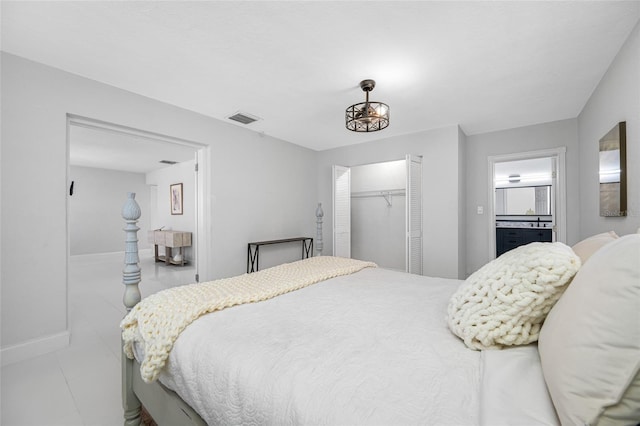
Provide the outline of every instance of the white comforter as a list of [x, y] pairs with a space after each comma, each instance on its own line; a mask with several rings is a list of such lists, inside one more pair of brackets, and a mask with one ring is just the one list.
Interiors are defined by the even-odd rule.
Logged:
[[210, 424], [394, 424], [423, 424], [456, 425], [477, 424], [479, 420], [480, 352], [470, 350], [448, 330], [445, 318], [447, 302], [461, 281], [416, 276], [377, 268], [369, 268], [355, 274], [332, 279], [259, 303], [238, 306], [203, 316], [184, 330], [176, 342], [160, 381], [174, 390]]

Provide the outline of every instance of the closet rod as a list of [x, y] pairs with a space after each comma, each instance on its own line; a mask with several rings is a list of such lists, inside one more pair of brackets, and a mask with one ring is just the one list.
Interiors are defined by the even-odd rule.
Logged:
[[397, 190], [379, 191], [369, 191], [351, 192], [351, 198], [381, 197], [385, 199], [388, 207], [392, 207], [392, 195], [400, 195], [404, 196], [406, 193], [404, 189], [395, 189]]
[[374, 191], [363, 191], [351, 192], [351, 198], [374, 197], [383, 197], [391, 195], [406, 195], [405, 189], [392, 189], [394, 190]]

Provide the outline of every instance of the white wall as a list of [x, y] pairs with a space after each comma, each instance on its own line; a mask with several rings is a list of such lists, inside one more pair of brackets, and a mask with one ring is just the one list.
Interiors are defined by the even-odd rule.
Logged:
[[[392, 195], [390, 199], [390, 206], [381, 196], [371, 197], [351, 197], [351, 247], [352, 257], [357, 259], [373, 261], [381, 267], [405, 271], [406, 233], [406, 196]], [[356, 166], [351, 168], [351, 193], [406, 189], [406, 160], [394, 161]]]
[[[579, 235], [580, 239], [599, 233], [612, 230], [621, 235], [635, 232], [640, 225], [640, 23], [633, 31], [596, 88], [578, 117], [578, 129], [580, 149], [580, 198], [579, 203], [581, 213]], [[628, 217], [599, 217], [599, 140], [619, 121], [626, 121], [627, 141], [627, 197]]]
[[[149, 229], [158, 229], [183, 231], [192, 233], [192, 246], [184, 249], [185, 259], [193, 261], [193, 247], [196, 247], [196, 195], [195, 160], [191, 160], [153, 171], [146, 174], [146, 184], [154, 187], [155, 196], [154, 198], [155, 204], [151, 207], [156, 211]], [[170, 186], [177, 183], [182, 183], [183, 193], [183, 215], [171, 215], [170, 202]], [[147, 239], [146, 233], [139, 238]], [[160, 247], [160, 253], [164, 253], [164, 248]]]
[[[584, 238], [597, 233], [614, 230], [620, 235], [635, 232], [640, 225], [640, 168], [636, 166], [640, 161], [640, 32], [638, 24], [618, 54], [577, 118], [467, 137], [467, 236], [467, 274], [472, 273], [489, 260], [488, 238], [490, 230], [485, 215], [476, 215], [476, 206], [487, 206], [487, 156], [506, 154], [566, 146], [567, 196], [567, 243], [571, 245]], [[618, 121], [627, 121], [628, 209], [628, 216], [620, 218], [604, 218], [599, 216], [598, 151], [598, 142]]]
[[76, 166], [71, 166], [70, 171], [70, 180], [74, 181], [74, 194], [69, 199], [69, 219], [70, 255], [116, 252], [123, 251], [124, 234], [122, 230], [123, 222], [120, 216], [123, 200], [128, 192], [135, 192], [137, 201], [143, 213], [138, 223], [139, 228], [139, 248], [144, 249], [150, 247], [145, 238], [149, 223], [149, 193], [144, 174]]
[[459, 181], [462, 174], [459, 170], [462, 143], [457, 125], [444, 128], [391, 138], [319, 152], [317, 178], [319, 201], [325, 206], [324, 233], [325, 252], [330, 254], [332, 245], [332, 219], [331, 214], [332, 198], [331, 183], [332, 178], [331, 165], [355, 166], [372, 163], [402, 159], [406, 154], [423, 155], [423, 275], [457, 278], [459, 273], [460, 252], [459, 245], [464, 242], [465, 237], [462, 233], [464, 218], [459, 216], [459, 187], [465, 185]]
[[402, 160], [390, 161], [378, 163], [361, 165], [351, 168], [351, 192], [384, 191], [406, 188], [406, 160]]
[[[195, 171], [195, 160], [191, 160], [160, 169], [147, 173], [145, 181], [147, 185], [155, 186], [157, 191], [156, 203], [153, 207], [156, 211], [154, 222], [150, 224], [151, 229], [157, 229], [161, 227], [166, 230], [178, 230], [182, 231], [195, 232], [196, 214], [195, 208], [196, 204]], [[183, 215], [175, 215], [171, 214], [170, 203], [170, 186], [177, 183], [183, 183]]]
[[[466, 176], [467, 206], [466, 210], [467, 224], [467, 259], [466, 263], [467, 275], [472, 273], [489, 261], [492, 257], [489, 247], [489, 239], [493, 230], [489, 225], [487, 215], [489, 199], [488, 178], [488, 156], [534, 151], [566, 146], [567, 220], [567, 238], [569, 245], [579, 241], [579, 225], [580, 211], [578, 207], [580, 186], [579, 175], [579, 160], [577, 126], [577, 119], [565, 120], [483, 134], [467, 136], [466, 153]], [[482, 215], [477, 215], [477, 206], [482, 206], [485, 211]]]
[[[210, 279], [243, 273], [246, 268], [246, 244], [250, 241], [300, 235], [314, 235], [317, 197], [314, 151], [122, 90], [7, 54], [2, 52], [1, 71], [2, 124], [1, 191], [2, 260], [1, 343], [3, 357], [18, 347], [53, 350], [67, 342], [67, 204], [67, 139], [66, 118], [69, 113], [179, 138], [211, 146], [211, 166], [208, 198], [213, 206], [210, 221], [212, 251], [208, 268], [210, 275], [201, 279]], [[121, 282], [120, 276], [114, 278], [114, 286]], [[144, 281], [140, 287], [144, 295]]]
[[[640, 224], [640, 81], [640, 38], [637, 26], [577, 118], [466, 137], [457, 125], [318, 153], [204, 116], [4, 53], [1, 62], [2, 118], [1, 189], [1, 344], [3, 356], [12, 348], [46, 342], [39, 347], [51, 350], [68, 340], [66, 280], [67, 234], [67, 166], [66, 113], [75, 114], [197, 142], [211, 147], [211, 171], [208, 197], [212, 203], [211, 228], [212, 254], [207, 279], [242, 274], [246, 265], [246, 242], [300, 235], [314, 236], [316, 202], [324, 204], [324, 252], [331, 252], [331, 164], [351, 166], [400, 159], [406, 154], [423, 155], [424, 219], [424, 275], [456, 277], [471, 273], [489, 260], [488, 239], [490, 230], [485, 215], [476, 215], [476, 205], [487, 207], [487, 156], [567, 146], [567, 236], [569, 245], [593, 233], [614, 229], [620, 234], [634, 232]], [[627, 121], [629, 216], [625, 218], [599, 218], [598, 213], [598, 141], [617, 121]]]

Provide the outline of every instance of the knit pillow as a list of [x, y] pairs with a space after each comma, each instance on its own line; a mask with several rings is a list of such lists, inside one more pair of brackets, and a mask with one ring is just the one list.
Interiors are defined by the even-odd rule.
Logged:
[[478, 350], [500, 348], [505, 346], [522, 345], [536, 341], [542, 324], [547, 314], [562, 294], [581, 264], [580, 258], [567, 246], [561, 243], [541, 243], [537, 242], [515, 248], [487, 264], [470, 276], [451, 298], [448, 307], [448, 324], [453, 333], [460, 337], [469, 348]]

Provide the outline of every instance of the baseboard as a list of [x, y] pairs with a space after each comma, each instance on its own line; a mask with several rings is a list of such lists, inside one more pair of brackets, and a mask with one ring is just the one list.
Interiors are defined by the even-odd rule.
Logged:
[[[93, 253], [89, 253], [71, 254], [68, 256], [75, 258], [88, 257], [105, 256], [120, 255], [124, 257], [125, 253], [123, 249], [122, 251], [109, 252]], [[153, 247], [148, 247], [146, 248], [139, 248], [138, 252], [142, 255], [143, 254], [147, 254], [151, 255], [155, 252]]]
[[70, 344], [70, 331], [64, 332], [40, 338], [34, 339], [18, 344], [9, 346], [0, 350], [1, 365], [4, 366], [29, 359], [64, 348]]

